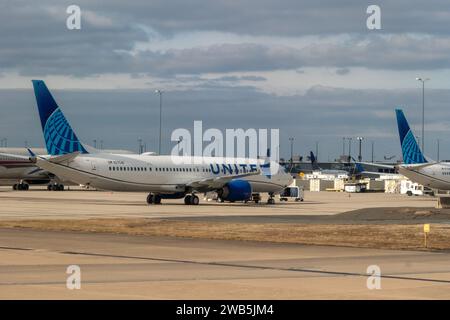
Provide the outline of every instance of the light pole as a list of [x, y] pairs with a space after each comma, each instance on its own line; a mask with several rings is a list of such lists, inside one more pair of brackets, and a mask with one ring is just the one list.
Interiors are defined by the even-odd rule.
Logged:
[[441, 140], [437, 139], [437, 160], [439, 163], [440, 155], [440, 141]]
[[374, 163], [374, 141], [371, 141], [371, 162]]
[[139, 145], [138, 149], [138, 153], [141, 154], [143, 153], [143, 149], [142, 140], [140, 137], [138, 140]]
[[347, 138], [349, 142], [349, 147], [348, 151], [349, 149], [348, 156], [348, 162], [352, 161], [351, 160], [351, 146], [352, 138], [350, 137], [348, 138]]
[[359, 148], [358, 161], [361, 162], [362, 160], [362, 140], [365, 138], [361, 137], [357, 137], [357, 139], [359, 142]]
[[316, 159], [318, 163], [319, 155], [319, 143], [320, 142], [316, 141]]
[[290, 161], [292, 167], [293, 164], [293, 148], [294, 138], [292, 137], [289, 138], [290, 144], [290, 151], [291, 155], [290, 156]]
[[160, 156], [161, 152], [161, 144], [162, 126], [162, 97], [163, 91], [158, 89], [154, 91], [156, 92], [155, 93], [159, 94], [160, 106], [159, 123], [159, 144], [158, 153]]
[[416, 80], [421, 82], [422, 84], [422, 128], [421, 145], [422, 153], [425, 153], [424, 144], [425, 140], [424, 135], [424, 125], [425, 107], [425, 82], [431, 79], [427, 78], [425, 78], [417, 77]]

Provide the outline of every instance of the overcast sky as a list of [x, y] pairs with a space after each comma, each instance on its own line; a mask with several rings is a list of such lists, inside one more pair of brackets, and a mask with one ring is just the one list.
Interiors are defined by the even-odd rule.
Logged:
[[[421, 108], [421, 89], [416, 76], [430, 77], [426, 92], [426, 154], [436, 159], [436, 138], [441, 140], [441, 158], [450, 158], [450, 112], [450, 3], [446, 1], [418, 1], [404, 0], [367, 2], [359, 0], [321, 1], [215, 0], [63, 1], [59, 0], [27, 1], [0, 1], [0, 138], [7, 137], [9, 146], [23, 146], [26, 139], [30, 145], [41, 146], [43, 142], [30, 80], [34, 78], [45, 80], [79, 137], [91, 145], [93, 139], [103, 140], [106, 148], [126, 148], [136, 150], [138, 137], [146, 140], [149, 151], [157, 147], [159, 101], [154, 89], [164, 89], [164, 152], [170, 151], [170, 131], [179, 127], [191, 129], [195, 120], [203, 120], [205, 128], [280, 128], [282, 156], [289, 155], [289, 136], [295, 137], [295, 153], [305, 154], [319, 142], [319, 160], [335, 159], [342, 151], [342, 137], [365, 137], [363, 158], [370, 161], [370, 143], [374, 141], [377, 161], [385, 155], [400, 155], [394, 112], [395, 106], [403, 106], [416, 134], [420, 136]], [[81, 30], [67, 30], [66, 25], [66, 7], [76, 3], [81, 9]], [[374, 3], [381, 7], [381, 30], [370, 30], [366, 28], [367, 6]], [[351, 149], [356, 156], [357, 145], [355, 141]]]

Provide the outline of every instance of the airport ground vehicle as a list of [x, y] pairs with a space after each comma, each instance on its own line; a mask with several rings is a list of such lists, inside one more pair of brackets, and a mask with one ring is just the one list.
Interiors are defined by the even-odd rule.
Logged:
[[352, 182], [350, 183], [345, 183], [344, 187], [344, 191], [350, 193], [354, 193], [365, 192], [367, 189], [367, 185], [366, 183]]
[[401, 182], [400, 189], [400, 193], [402, 194], [406, 194], [409, 196], [413, 196], [429, 195], [434, 196], [434, 191], [431, 189], [423, 186], [417, 183], [408, 180], [404, 180], [402, 181]]
[[293, 185], [287, 187], [280, 193], [279, 198], [280, 201], [286, 201], [293, 200], [298, 202], [299, 201], [304, 201], [304, 192], [303, 187], [300, 187]]

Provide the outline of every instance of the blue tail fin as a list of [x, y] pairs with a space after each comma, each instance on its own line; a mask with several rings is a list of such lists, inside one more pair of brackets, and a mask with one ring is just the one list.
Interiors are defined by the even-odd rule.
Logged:
[[44, 82], [41, 80], [32, 80], [35, 95], [38, 108], [47, 151], [51, 155], [61, 155], [78, 151], [81, 153], [88, 153], [79, 140], [61, 111]]
[[355, 162], [355, 165], [356, 173], [361, 173], [365, 171], [365, 170], [362, 164], [358, 162]]
[[406, 164], [411, 164], [426, 163], [427, 161], [423, 155], [412, 132], [402, 110], [400, 109], [395, 110], [396, 114], [399, 134], [401, 147], [402, 148], [403, 162]]
[[309, 160], [311, 161], [312, 169], [315, 170], [321, 170], [321, 169], [318, 164], [317, 161], [317, 160], [313, 152], [311, 150], [310, 153]]

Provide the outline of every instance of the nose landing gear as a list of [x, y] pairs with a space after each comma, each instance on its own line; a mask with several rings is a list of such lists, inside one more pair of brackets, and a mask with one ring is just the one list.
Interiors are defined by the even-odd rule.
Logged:
[[152, 204], [161, 204], [161, 196], [157, 194], [154, 194], [150, 193], [147, 198], [147, 204], [151, 205]]
[[271, 205], [275, 204], [274, 194], [273, 193], [269, 193], [269, 197], [267, 201], [267, 204], [271, 204]]

